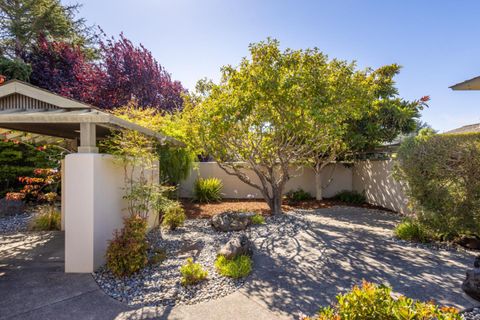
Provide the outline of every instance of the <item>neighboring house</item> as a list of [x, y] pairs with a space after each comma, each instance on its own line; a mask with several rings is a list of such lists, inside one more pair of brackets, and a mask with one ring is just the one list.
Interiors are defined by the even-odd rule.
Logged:
[[480, 123], [476, 123], [478, 124], [472, 124], [463, 126], [459, 128], [454, 129], [449, 131], [443, 132], [447, 134], [467, 133], [480, 133]]
[[[449, 87], [453, 90], [480, 90], [480, 76], [478, 76], [473, 78], [454, 85]], [[480, 132], [480, 123], [476, 123], [478, 124], [474, 124], [466, 125], [443, 133], [451, 134], [458, 133], [465, 133]]]
[[473, 78], [451, 86], [449, 87], [453, 90], [480, 90], [480, 76]]

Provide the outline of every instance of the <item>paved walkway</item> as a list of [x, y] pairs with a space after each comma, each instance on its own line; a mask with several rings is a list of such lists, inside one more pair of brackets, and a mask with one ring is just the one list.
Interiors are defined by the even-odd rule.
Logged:
[[298, 312], [313, 313], [322, 305], [330, 303], [337, 293], [364, 279], [378, 283], [387, 283], [393, 286], [395, 291], [419, 299], [433, 299], [441, 304], [469, 307], [476, 304], [464, 295], [460, 288], [465, 272], [472, 263], [474, 254], [443, 251], [436, 251], [399, 245], [391, 239], [391, 230], [398, 218], [389, 214], [355, 208], [337, 207], [321, 210], [315, 214], [307, 213], [299, 220], [300, 232], [293, 234], [286, 233], [281, 237], [259, 239], [256, 244], [259, 249], [255, 257], [255, 270], [246, 286], [236, 293], [220, 299], [190, 306], [179, 306], [171, 309], [159, 308], [145, 308], [134, 310], [102, 293], [89, 274], [63, 274], [63, 234], [59, 232], [41, 233], [22, 233], [0, 236], [0, 319], [232, 319], [288, 319], [297, 318]]

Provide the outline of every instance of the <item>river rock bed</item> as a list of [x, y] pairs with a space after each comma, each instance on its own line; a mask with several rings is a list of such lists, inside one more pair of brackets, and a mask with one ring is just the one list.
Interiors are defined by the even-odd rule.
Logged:
[[480, 307], [477, 307], [464, 312], [463, 312], [461, 316], [463, 320], [480, 320]]
[[[218, 298], [229, 294], [241, 288], [250, 277], [236, 280], [219, 275], [216, 271], [214, 265], [218, 249], [228, 241], [232, 235], [244, 232], [253, 242], [261, 243], [263, 239], [278, 236], [297, 233], [302, 221], [301, 214], [291, 213], [266, 218], [266, 224], [250, 226], [246, 231], [228, 232], [215, 231], [210, 224], [210, 219], [190, 219], [186, 221], [184, 226], [174, 231], [162, 231], [155, 229], [148, 233], [149, 246], [152, 250], [161, 249], [166, 250], [167, 256], [164, 261], [147, 267], [130, 277], [116, 278], [104, 266], [92, 275], [102, 289], [110, 296], [131, 306], [173, 306], [179, 304], [193, 304]], [[209, 272], [207, 280], [192, 286], [182, 286], [179, 269], [190, 256], [199, 264]], [[254, 250], [253, 260], [256, 252], [261, 249], [261, 245]]]
[[31, 219], [33, 215], [33, 212], [25, 212], [25, 213], [9, 216], [5, 216], [0, 218], [0, 234], [12, 233], [19, 232], [27, 231]]

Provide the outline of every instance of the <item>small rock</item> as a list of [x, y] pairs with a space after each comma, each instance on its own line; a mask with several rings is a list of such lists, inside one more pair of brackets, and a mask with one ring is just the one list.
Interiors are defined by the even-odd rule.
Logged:
[[240, 255], [249, 255], [251, 256], [253, 252], [252, 248], [252, 244], [246, 235], [242, 234], [242, 235], [235, 236], [226, 243], [218, 252], [219, 255], [223, 255], [228, 259], [232, 259]]

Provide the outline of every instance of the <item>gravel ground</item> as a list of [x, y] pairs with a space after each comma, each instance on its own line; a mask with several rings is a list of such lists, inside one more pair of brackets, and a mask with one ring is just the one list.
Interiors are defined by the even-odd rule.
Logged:
[[28, 225], [33, 215], [33, 212], [25, 212], [25, 213], [17, 215], [10, 216], [0, 217], [0, 234], [12, 233], [25, 231], [28, 229]]
[[[162, 262], [156, 265], [149, 266], [133, 276], [121, 279], [115, 278], [105, 267], [98, 270], [93, 276], [102, 289], [108, 294], [114, 298], [132, 306], [155, 306], [160, 305], [171, 306], [179, 304], [193, 304], [218, 298], [229, 294], [239, 289], [250, 278], [235, 280], [221, 276], [215, 270], [214, 263], [218, 249], [230, 239], [234, 232], [217, 232], [211, 227], [208, 219], [191, 219], [186, 221], [185, 226], [177, 230], [168, 232], [155, 229], [150, 232], [148, 237], [151, 248], [158, 249], [165, 249], [168, 257]], [[298, 226], [295, 222], [301, 217], [296, 214], [286, 214], [278, 217], [266, 217], [267, 223], [263, 225], [253, 225], [246, 232], [247, 236], [252, 240], [263, 238], [274, 233], [280, 234], [289, 233], [295, 233]], [[200, 263], [208, 272], [208, 279], [196, 285], [184, 287], [180, 284], [181, 277], [179, 269], [188, 257], [193, 257], [195, 262]]]
[[462, 315], [462, 319], [467, 320], [480, 320], [480, 308], [474, 308], [470, 310], [463, 313]]

